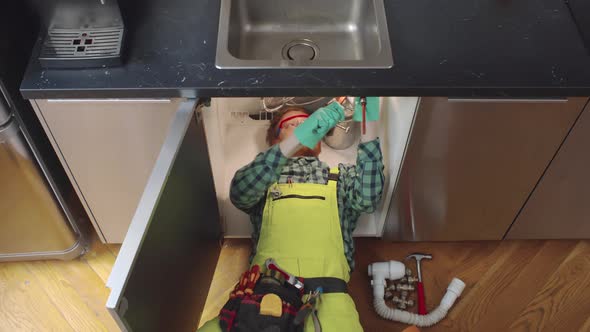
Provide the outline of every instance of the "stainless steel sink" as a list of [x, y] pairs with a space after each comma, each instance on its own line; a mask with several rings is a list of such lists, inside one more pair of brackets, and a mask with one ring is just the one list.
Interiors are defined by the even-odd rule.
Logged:
[[221, 8], [216, 61], [216, 66], [222, 69], [259, 68], [390, 68], [393, 62], [383, 0], [221, 0]]

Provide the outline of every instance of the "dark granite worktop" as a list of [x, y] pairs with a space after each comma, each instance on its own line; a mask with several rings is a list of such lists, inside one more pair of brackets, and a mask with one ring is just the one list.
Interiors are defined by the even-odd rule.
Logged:
[[219, 0], [146, 0], [135, 3], [124, 2], [128, 31], [127, 58], [123, 67], [77, 70], [46, 70], [41, 68], [36, 58], [38, 50], [34, 50], [33, 57], [20, 89], [26, 98], [110, 98], [256, 96], [310, 95], [388, 95], [490, 97], [538, 97], [590, 95], [590, 57], [564, 0], [385, 0], [395, 66], [391, 69], [321, 70], [220, 70], [215, 67], [215, 60], [219, 7]]

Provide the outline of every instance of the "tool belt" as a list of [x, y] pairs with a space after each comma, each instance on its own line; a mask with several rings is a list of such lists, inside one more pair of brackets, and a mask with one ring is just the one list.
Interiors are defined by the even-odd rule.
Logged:
[[[254, 265], [250, 270], [244, 273], [232, 292], [228, 301], [221, 310], [219, 316], [221, 329], [225, 332], [302, 332], [305, 319], [312, 314], [317, 332], [322, 331], [315, 306], [322, 293], [347, 293], [347, 285], [345, 281], [337, 278], [296, 278], [282, 270], [273, 268], [273, 264], [278, 267], [271, 258], [262, 269], [258, 265]], [[301, 299], [305, 294], [309, 294], [305, 302]], [[269, 265], [269, 261], [274, 263]]]
[[343, 280], [338, 278], [326, 277], [320, 277], [318, 278], [308, 278], [304, 279], [304, 287], [305, 293], [308, 293], [314, 291], [319, 288], [322, 288], [322, 293], [348, 293], [347, 283]]

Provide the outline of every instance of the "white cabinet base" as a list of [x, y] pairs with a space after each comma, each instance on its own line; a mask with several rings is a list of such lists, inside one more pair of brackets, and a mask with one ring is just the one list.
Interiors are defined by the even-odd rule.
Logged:
[[32, 101], [36, 113], [61, 161], [101, 240], [108, 243], [121, 243], [126, 233], [174, 114], [181, 100], [177, 99], [171, 100], [105, 100], [36, 100]]
[[[232, 238], [250, 237], [252, 230], [248, 215], [233, 206], [229, 198], [229, 191], [232, 178], [237, 170], [252, 161], [257, 154], [266, 150], [265, 137], [269, 122], [265, 117], [260, 98], [214, 98], [210, 107], [202, 109], [204, 120], [220, 211], [224, 223], [225, 237]], [[361, 215], [354, 236], [381, 236], [389, 204], [395, 183], [419, 98], [410, 97], [398, 98], [381, 98], [382, 109], [380, 137], [384, 158], [386, 182], [382, 202], [374, 214]], [[358, 143], [345, 150], [335, 150], [322, 143], [321, 160], [334, 167], [340, 163], [355, 164]], [[254, 120], [249, 115], [259, 113], [262, 120]]]

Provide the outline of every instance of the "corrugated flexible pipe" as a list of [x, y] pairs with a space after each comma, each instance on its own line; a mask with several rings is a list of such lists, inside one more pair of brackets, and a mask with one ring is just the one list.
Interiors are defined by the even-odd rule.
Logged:
[[374, 307], [377, 313], [382, 317], [387, 319], [421, 327], [429, 327], [441, 321], [446, 315], [456, 300], [461, 294], [465, 287], [465, 283], [458, 278], [454, 278], [448, 286], [447, 291], [438, 307], [426, 315], [420, 315], [388, 307], [385, 303], [384, 298], [385, 287], [386, 285], [385, 279], [395, 280], [403, 277], [405, 273], [405, 266], [400, 262], [394, 261], [374, 263], [369, 266], [369, 276], [373, 277], [371, 283], [373, 287], [374, 303]]

